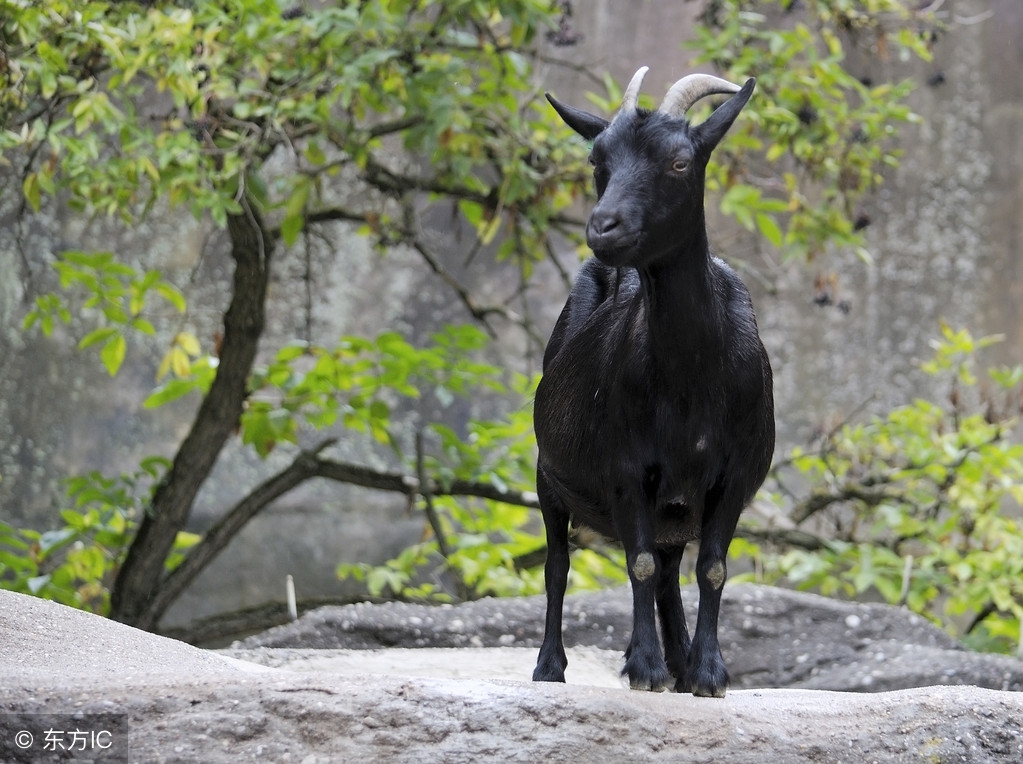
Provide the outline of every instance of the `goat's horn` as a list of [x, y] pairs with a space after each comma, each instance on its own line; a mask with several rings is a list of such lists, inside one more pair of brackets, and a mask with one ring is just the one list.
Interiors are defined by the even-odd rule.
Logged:
[[641, 86], [649, 67], [643, 66], [635, 73], [625, 91], [620, 109], [618, 114], [634, 111], [637, 107]]
[[709, 74], [690, 74], [677, 81], [668, 91], [658, 111], [676, 117], [684, 115], [697, 101], [707, 96], [718, 94], [733, 94], [739, 91], [741, 87], [725, 80]]

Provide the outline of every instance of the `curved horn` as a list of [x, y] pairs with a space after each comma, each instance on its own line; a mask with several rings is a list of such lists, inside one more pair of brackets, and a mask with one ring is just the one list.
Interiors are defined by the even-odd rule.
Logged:
[[634, 111], [637, 107], [641, 85], [649, 67], [643, 66], [635, 73], [625, 91], [623, 97], [622, 103], [618, 113], [619, 114], [630, 111]]
[[682, 116], [699, 100], [707, 96], [718, 94], [734, 94], [742, 88], [728, 81], [709, 74], [690, 74], [677, 81], [668, 91], [658, 111], [675, 117]]

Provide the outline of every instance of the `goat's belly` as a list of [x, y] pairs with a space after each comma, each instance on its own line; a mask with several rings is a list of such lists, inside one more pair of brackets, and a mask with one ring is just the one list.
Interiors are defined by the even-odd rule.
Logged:
[[700, 539], [701, 517], [688, 505], [677, 503], [671, 503], [659, 508], [655, 518], [655, 543], [659, 546], [679, 546]]
[[[698, 540], [701, 534], [701, 516], [689, 506], [678, 502], [659, 507], [654, 517], [655, 544], [660, 547], [677, 547]], [[594, 510], [590, 507], [583, 508], [577, 506], [570, 513], [573, 528], [593, 532], [611, 541], [619, 541], [609, 513]]]
[[587, 530], [612, 541], [619, 541], [610, 513], [593, 504], [586, 504], [578, 503], [568, 509], [572, 526], [578, 530]]

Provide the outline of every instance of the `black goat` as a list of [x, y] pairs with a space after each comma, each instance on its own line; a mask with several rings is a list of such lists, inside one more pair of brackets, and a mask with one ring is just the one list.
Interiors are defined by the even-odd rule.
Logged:
[[[537, 485], [547, 536], [545, 636], [532, 679], [563, 682], [567, 660], [561, 635], [562, 609], [569, 568], [569, 524], [582, 525], [623, 543], [633, 592], [634, 624], [623, 671], [633, 688], [662, 690], [674, 675], [676, 691], [721, 697], [729, 681], [717, 638], [720, 599], [726, 575], [726, 554], [740, 514], [760, 486], [769, 467], [774, 447], [772, 372], [759, 335], [749, 293], [733, 270], [709, 253], [703, 203], [705, 169], [709, 157], [751, 95], [756, 81], [750, 78], [742, 88], [710, 75], [689, 75], [674, 85], [656, 113], [636, 107], [644, 66], [628, 85], [621, 109], [612, 122], [548, 98], [565, 122], [593, 145], [591, 156], [598, 199], [586, 226], [587, 242], [597, 257], [584, 263], [547, 346], [533, 414], [539, 449]], [[701, 599], [694, 639], [689, 639], [679, 587], [679, 568], [686, 542], [700, 540], [696, 571]], [[720, 93], [735, 94], [700, 125], [691, 126], [683, 115], [697, 99]], [[655, 620], [655, 601], [664, 644], [662, 657]]]

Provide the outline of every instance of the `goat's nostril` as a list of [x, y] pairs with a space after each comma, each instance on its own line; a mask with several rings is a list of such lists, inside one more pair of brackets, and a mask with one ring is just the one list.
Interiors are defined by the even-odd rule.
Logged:
[[593, 232], [599, 235], [606, 235], [619, 226], [620, 220], [618, 216], [612, 213], [602, 213], [598, 214], [593, 214], [590, 221]]

